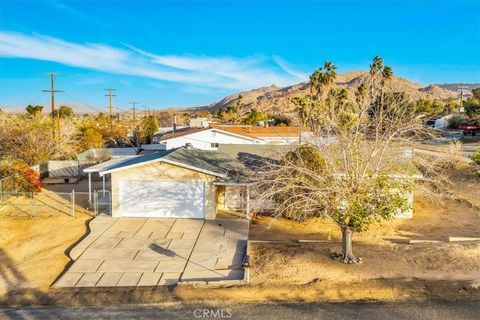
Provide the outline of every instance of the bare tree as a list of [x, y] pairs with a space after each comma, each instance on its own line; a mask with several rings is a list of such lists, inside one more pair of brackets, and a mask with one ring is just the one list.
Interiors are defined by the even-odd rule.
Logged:
[[74, 139], [76, 131], [74, 124], [68, 119], [62, 121], [62, 134], [60, 139], [53, 139], [52, 134], [52, 121], [50, 117], [42, 117], [38, 116], [34, 118], [22, 115], [12, 115], [5, 119], [5, 124], [0, 127], [0, 159], [18, 159], [23, 161], [30, 165], [37, 164], [51, 159], [70, 158], [75, 155], [76, 144]]
[[443, 163], [422, 161], [420, 170], [415, 165], [417, 155], [410, 152], [408, 148], [410, 142], [431, 139], [432, 133], [416, 115], [408, 98], [404, 93], [385, 92], [384, 87], [392, 75], [392, 69], [383, 65], [383, 60], [375, 56], [369, 75], [354, 94], [333, 87], [332, 71], [336, 69], [330, 62], [325, 70], [317, 70], [311, 78], [312, 94], [302, 99], [297, 105], [314, 136], [295, 149], [284, 154], [279, 162], [266, 162], [261, 170], [255, 172], [252, 179], [262, 202], [266, 201], [275, 203], [273, 216], [282, 216], [300, 220], [312, 217], [326, 217], [338, 224], [342, 233], [342, 251], [334, 257], [347, 263], [356, 263], [362, 260], [354, 256], [352, 249], [352, 237], [354, 233], [364, 231], [374, 222], [385, 219], [391, 219], [397, 214], [412, 209], [408, 195], [412, 192], [414, 179], [421, 173], [429, 175], [425, 187], [439, 188], [446, 180], [441, 178]]

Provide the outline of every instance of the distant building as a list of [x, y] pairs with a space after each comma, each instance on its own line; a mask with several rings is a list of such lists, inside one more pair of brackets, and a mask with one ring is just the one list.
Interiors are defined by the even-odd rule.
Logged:
[[189, 121], [189, 127], [194, 128], [208, 128], [209, 126], [209, 122], [207, 118], [194, 118]]
[[444, 130], [448, 128], [449, 122], [454, 116], [454, 114], [450, 114], [445, 116], [429, 119], [426, 123], [426, 125], [430, 126], [435, 129], [438, 130]]
[[[177, 130], [159, 137], [160, 143], [165, 145], [167, 150], [184, 146], [188, 144], [198, 149], [207, 150], [216, 150], [220, 144], [268, 144], [285, 145], [298, 143], [301, 129], [297, 127], [266, 127], [244, 126], [222, 125], [210, 125], [210, 127], [203, 128], [203, 127], [196, 128], [194, 127]], [[306, 132], [301, 135], [305, 136]]]

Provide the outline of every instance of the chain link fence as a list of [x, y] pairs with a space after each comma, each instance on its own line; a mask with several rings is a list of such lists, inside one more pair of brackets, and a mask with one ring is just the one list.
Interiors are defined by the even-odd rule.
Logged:
[[111, 216], [111, 195], [110, 191], [108, 191], [98, 190], [94, 192], [94, 209], [95, 215], [102, 215]]
[[93, 216], [100, 215], [111, 215], [111, 196], [109, 191], [94, 191], [93, 196], [93, 202], [89, 202], [89, 196], [88, 192], [56, 192], [45, 190], [41, 192], [19, 192], [5, 191], [0, 188], [0, 215], [34, 217], [45, 217], [63, 215], [74, 217], [79, 214], [85, 214]]

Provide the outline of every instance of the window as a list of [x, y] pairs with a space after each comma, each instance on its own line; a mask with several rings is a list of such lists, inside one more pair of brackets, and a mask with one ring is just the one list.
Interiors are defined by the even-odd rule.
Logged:
[[211, 148], [218, 148], [219, 147], [219, 143], [211, 143]]

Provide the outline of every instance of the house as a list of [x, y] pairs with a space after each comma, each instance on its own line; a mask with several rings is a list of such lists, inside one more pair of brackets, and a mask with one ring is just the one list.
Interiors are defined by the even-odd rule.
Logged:
[[244, 126], [222, 125], [211, 125], [206, 128], [187, 128], [175, 131], [160, 137], [160, 143], [165, 145], [165, 148], [168, 150], [184, 146], [189, 144], [198, 149], [207, 150], [216, 150], [220, 144], [277, 144], [281, 145], [298, 143], [301, 129], [297, 127], [266, 127]]
[[[221, 145], [215, 150], [201, 150], [190, 146], [150, 153], [103, 166], [97, 172], [103, 177], [109, 174], [111, 178], [111, 216], [116, 217], [147, 217], [180, 218], [215, 219], [218, 214], [233, 213], [249, 217], [253, 205], [256, 212], [272, 209], [272, 204], [255, 201], [255, 197], [247, 174], [256, 171], [264, 161], [280, 160], [285, 153], [294, 149], [296, 145], [240, 145], [228, 144]], [[398, 157], [398, 164], [409, 171], [408, 153]], [[413, 212], [409, 210], [405, 212], [398, 212], [397, 217], [412, 218]], [[413, 201], [413, 192], [409, 190], [405, 195], [409, 202]], [[412, 183], [418, 177], [408, 173], [407, 179], [412, 179]]]
[[196, 149], [189, 147], [182, 147], [136, 157], [105, 168], [98, 173], [102, 176], [111, 174], [111, 198], [112, 208], [111, 212], [113, 217], [153, 217], [214, 219], [220, 211], [229, 210], [242, 211], [248, 216], [250, 212], [250, 206], [252, 202], [249, 186], [245, 173], [257, 166], [259, 161], [263, 159], [279, 159], [284, 151], [288, 151], [289, 146], [249, 145], [222, 145], [216, 151]]
[[433, 118], [426, 121], [426, 125], [430, 126], [435, 129], [443, 131], [443, 130], [447, 129], [450, 122], [453, 118], [456, 115], [454, 114], [444, 115], [446, 116], [437, 117]]
[[289, 144], [295, 144], [299, 142], [300, 133], [304, 137], [309, 135], [309, 132], [299, 127], [278, 127], [248, 126], [215, 125], [212, 125], [213, 128], [234, 134], [246, 136], [258, 139], [262, 141], [266, 144], [276, 144], [280, 145]]
[[190, 127], [193, 128], [208, 128], [209, 126], [209, 122], [207, 118], [193, 118], [195, 119], [190, 119], [189, 124]]

